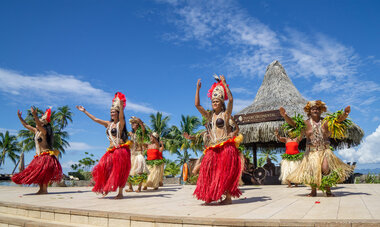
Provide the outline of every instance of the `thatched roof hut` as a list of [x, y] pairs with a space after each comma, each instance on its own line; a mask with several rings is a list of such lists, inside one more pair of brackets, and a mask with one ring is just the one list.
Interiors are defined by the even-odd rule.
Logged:
[[[255, 160], [256, 162], [256, 148], [284, 148], [284, 143], [278, 143], [274, 134], [275, 130], [281, 127], [285, 122], [278, 111], [281, 106], [284, 107], [288, 115], [292, 117], [297, 113], [303, 115], [304, 119], [307, 119], [307, 116], [303, 109], [307, 102], [307, 101], [300, 93], [287, 75], [284, 68], [282, 66], [278, 61], [274, 61], [267, 67], [263, 82], [257, 93], [255, 98], [252, 104], [245, 108], [235, 115], [235, 119], [239, 125], [240, 131], [244, 136], [243, 145], [253, 148]], [[343, 142], [350, 146], [359, 144], [364, 134], [363, 130], [356, 125], [352, 125], [348, 131], [348, 138], [344, 141], [332, 141], [333, 146], [337, 146]]]

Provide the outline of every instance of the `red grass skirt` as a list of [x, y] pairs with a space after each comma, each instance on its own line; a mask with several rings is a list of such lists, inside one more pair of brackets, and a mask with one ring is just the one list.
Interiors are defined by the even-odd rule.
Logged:
[[207, 148], [205, 155], [201, 163], [200, 171], [194, 195], [200, 200], [202, 200], [208, 203], [219, 200], [224, 193], [229, 192], [232, 197], [239, 197], [242, 193], [238, 188], [241, 171], [241, 160], [239, 155], [239, 151], [236, 147], [235, 142], [229, 141], [217, 146]]
[[127, 182], [131, 166], [131, 160], [129, 147], [120, 147], [122, 148], [117, 148], [113, 151], [109, 151], [105, 153], [98, 163], [94, 168], [92, 172], [93, 180], [96, 182], [92, 190], [97, 193], [105, 194], [111, 191], [116, 191], [118, 187], [123, 188]]
[[11, 179], [17, 184], [47, 184], [50, 182], [60, 182], [62, 178], [62, 169], [60, 164], [56, 157], [56, 156], [48, 154], [44, 154], [35, 157], [27, 167], [26, 169], [19, 173], [14, 175]]

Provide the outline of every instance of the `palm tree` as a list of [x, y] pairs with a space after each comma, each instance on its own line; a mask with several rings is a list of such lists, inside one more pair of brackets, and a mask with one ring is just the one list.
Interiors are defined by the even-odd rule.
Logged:
[[276, 155], [276, 154], [275, 150], [265, 149], [267, 150], [262, 150], [259, 155], [260, 157], [258, 161], [258, 166], [261, 167], [266, 163], [266, 161], [268, 158], [276, 162], [278, 162]]
[[16, 161], [19, 157], [18, 153], [20, 152], [20, 149], [18, 145], [17, 138], [18, 137], [9, 134], [9, 131], [6, 131], [4, 135], [4, 133], [0, 133], [0, 149], [2, 150], [0, 162], [0, 166], [5, 163], [5, 158], [7, 155], [9, 159], [10, 158], [15, 165], [16, 163]]
[[54, 117], [56, 122], [59, 126], [60, 131], [61, 130], [67, 126], [69, 121], [70, 122], [72, 123], [72, 119], [73, 113], [67, 105], [60, 107], [58, 107], [57, 112], [56, 112]]
[[199, 118], [192, 116], [186, 116], [182, 115], [180, 124], [182, 129], [179, 129], [175, 126], [173, 126], [168, 134], [168, 139], [166, 144], [167, 148], [170, 152], [178, 155], [178, 159], [180, 166], [189, 161], [190, 155], [188, 151], [191, 148], [195, 154], [198, 155], [196, 150], [200, 150], [199, 145], [190, 141], [183, 136], [184, 132], [192, 136], [196, 134], [195, 130], [201, 125]]
[[169, 115], [163, 118], [163, 117], [162, 113], [158, 112], [157, 111], [156, 115], [152, 114], [150, 116], [151, 130], [157, 133], [158, 133], [161, 138], [165, 138], [169, 132], [168, 123], [168, 122], [170, 119]]

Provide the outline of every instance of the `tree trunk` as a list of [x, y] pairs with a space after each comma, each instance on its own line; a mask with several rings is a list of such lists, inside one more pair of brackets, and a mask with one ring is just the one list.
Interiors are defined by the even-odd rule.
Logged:
[[20, 156], [20, 159], [19, 172], [21, 172], [25, 169], [24, 156], [24, 152], [23, 150]]
[[21, 158], [22, 157], [20, 157], [14, 168], [12, 172], [12, 176], [13, 175], [16, 169], [20, 162]]

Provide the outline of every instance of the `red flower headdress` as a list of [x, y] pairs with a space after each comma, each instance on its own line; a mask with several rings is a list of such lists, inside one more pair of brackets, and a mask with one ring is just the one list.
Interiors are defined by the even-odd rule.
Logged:
[[[217, 98], [215, 99], [220, 99], [222, 101], [228, 100], [228, 97], [226, 89], [221, 81], [220, 82], [218, 77], [217, 81], [219, 82], [214, 83], [210, 89], [209, 90], [207, 95], [211, 100]], [[217, 78], [216, 76], [215, 78]]]
[[116, 92], [115, 96], [112, 101], [112, 105], [111, 109], [113, 109], [119, 111], [120, 111], [120, 101], [123, 101], [123, 108], [125, 108], [126, 104], [126, 99], [125, 95], [120, 92]]
[[45, 111], [44, 115], [40, 118], [40, 121], [44, 123], [45, 124], [47, 124], [51, 122], [51, 108], [49, 108]]

